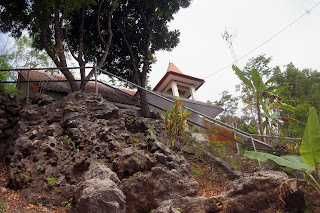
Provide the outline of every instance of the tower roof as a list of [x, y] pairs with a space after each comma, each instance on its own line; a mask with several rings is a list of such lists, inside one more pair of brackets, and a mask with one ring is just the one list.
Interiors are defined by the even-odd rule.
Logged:
[[169, 63], [169, 65], [167, 71], [165, 75], [158, 83], [153, 90], [159, 92], [163, 92], [171, 82], [172, 81], [176, 81], [180, 83], [181, 84], [186, 84], [194, 86], [195, 89], [197, 90], [204, 82], [204, 80], [183, 74], [173, 63]]
[[173, 72], [181, 74], [183, 73], [172, 63], [169, 63], [169, 65], [167, 71], [168, 72]]

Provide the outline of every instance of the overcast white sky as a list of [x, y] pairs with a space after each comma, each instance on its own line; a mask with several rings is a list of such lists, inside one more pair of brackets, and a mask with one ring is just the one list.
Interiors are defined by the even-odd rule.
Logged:
[[[235, 95], [235, 85], [241, 83], [230, 67], [207, 78], [205, 78], [211, 74], [232, 63], [233, 59], [230, 52], [226, 41], [222, 39], [222, 35], [227, 27], [229, 34], [233, 34], [233, 47], [239, 59], [272, 37], [317, 4], [320, 0], [225, 0], [221, 1], [213, 0], [193, 0], [189, 8], [180, 10], [175, 16], [173, 21], [169, 24], [171, 29], [179, 29], [181, 33], [179, 45], [171, 52], [167, 52], [161, 51], [156, 53], [157, 61], [152, 67], [152, 71], [150, 74], [150, 83], [153, 88], [165, 74], [168, 66], [169, 61], [173, 63], [185, 74], [204, 79], [206, 81], [202, 87], [197, 91], [198, 100], [205, 102], [208, 100], [214, 101], [220, 99], [220, 95], [225, 89]], [[320, 4], [312, 10], [312, 11], [267, 43], [240, 61], [239, 62], [241, 68], [247, 63], [250, 58], [255, 57], [263, 53], [268, 57], [273, 57], [272, 66], [278, 65], [282, 67], [292, 61], [299, 69], [308, 68], [316, 69], [320, 72]], [[0, 47], [6, 40], [0, 34]]]
[[[200, 78], [204, 78], [226, 66], [233, 62], [227, 43], [221, 38], [226, 26], [230, 34], [234, 35], [233, 42], [233, 46], [238, 58], [243, 56], [267, 40], [287, 26], [317, 4], [319, 0], [242, 0], [226, 0], [222, 1], [212, 0], [193, 0], [189, 8], [180, 10], [175, 16], [175, 20], [170, 23], [170, 29], [179, 29], [181, 33], [180, 40], [180, 44], [171, 52], [158, 52], [156, 55], [157, 61], [152, 67], [152, 71], [150, 74], [150, 81], [152, 88], [156, 85], [159, 80], [165, 75], [169, 61], [173, 63], [185, 74]], [[316, 69], [320, 71], [320, 4], [312, 10], [312, 11], [276, 37], [272, 40], [239, 62], [241, 68], [248, 62], [249, 58], [255, 57], [263, 53], [273, 58], [272, 66], [278, 65], [282, 67], [292, 61], [299, 69], [308, 68]], [[230, 67], [222, 71], [205, 79], [205, 83], [197, 92], [198, 100], [206, 102], [208, 100], [214, 101], [220, 99], [220, 94], [225, 90], [235, 94], [235, 85], [240, 82]]]

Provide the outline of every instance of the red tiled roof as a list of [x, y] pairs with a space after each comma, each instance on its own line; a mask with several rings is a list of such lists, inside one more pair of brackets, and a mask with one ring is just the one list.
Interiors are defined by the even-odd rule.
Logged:
[[[36, 71], [31, 70], [29, 73], [29, 80], [32, 81], [41, 81], [33, 83], [39, 88], [40, 87], [45, 88], [45, 90], [58, 92], [67, 93], [71, 91], [69, 84], [66, 82], [49, 82], [47, 81], [54, 80], [66, 80], [66, 78], [62, 76], [48, 74], [48, 73]], [[23, 70], [25, 71], [18, 71], [23, 77], [23, 78], [27, 79], [27, 71]]]
[[134, 96], [136, 93], [136, 91], [123, 88], [116, 88], [126, 93], [132, 95], [130, 96]]
[[[30, 81], [42, 81], [38, 83], [35, 83], [37, 87], [43, 87], [46, 91], [50, 91], [63, 93], [67, 93], [71, 92], [70, 86], [69, 86], [68, 82], [46, 82], [49, 80], [66, 80], [65, 76], [53, 75], [47, 73], [36, 71], [29, 71], [29, 77]], [[106, 100], [114, 102], [119, 103], [138, 106], [139, 102], [132, 97], [129, 97], [135, 95], [136, 92], [132, 90], [121, 88], [119, 88], [119, 92], [117, 88], [114, 88], [98, 83], [98, 91]], [[95, 92], [95, 82], [88, 82], [86, 86], [86, 92]], [[27, 71], [19, 71], [20, 74], [27, 80]], [[123, 92], [129, 94], [129, 96], [122, 93]]]
[[[107, 86], [100, 83], [98, 83], [98, 91], [106, 100], [114, 102], [119, 103], [130, 105], [138, 106], [139, 104], [137, 100], [135, 100], [132, 96], [136, 93], [133, 91], [124, 89], [112, 88], [111, 86]], [[86, 92], [95, 92], [95, 82], [88, 82], [86, 86]], [[122, 93], [126, 93], [129, 95], [124, 94]]]

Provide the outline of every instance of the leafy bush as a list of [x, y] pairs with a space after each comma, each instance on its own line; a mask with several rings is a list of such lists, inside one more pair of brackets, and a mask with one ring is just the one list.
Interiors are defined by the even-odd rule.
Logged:
[[5, 208], [3, 207], [4, 205], [5, 200], [4, 199], [0, 199], [0, 212], [5, 212]]
[[187, 119], [191, 112], [190, 113], [187, 109], [183, 111], [183, 108], [182, 101], [178, 99], [175, 99], [174, 103], [170, 110], [168, 109], [165, 111], [163, 116], [164, 124], [165, 129], [168, 136], [178, 136], [182, 135], [183, 132], [187, 126]]
[[57, 184], [56, 183], [57, 178], [46, 178], [47, 184], [53, 187]]
[[202, 169], [197, 169], [196, 167], [192, 167], [192, 171], [195, 176], [202, 176], [204, 173]]

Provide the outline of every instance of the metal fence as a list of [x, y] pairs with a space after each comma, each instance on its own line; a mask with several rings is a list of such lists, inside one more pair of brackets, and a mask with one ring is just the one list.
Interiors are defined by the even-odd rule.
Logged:
[[[232, 138], [226, 135], [213, 131], [206, 127], [202, 125], [197, 124], [190, 120], [188, 120], [189, 123], [197, 126], [218, 135], [222, 136], [235, 143], [237, 147], [237, 153], [240, 154], [239, 148], [239, 144], [244, 146], [249, 147], [255, 151], [260, 150], [277, 153], [284, 153], [288, 154], [289, 152], [278, 150], [274, 150], [272, 146], [253, 137], [259, 137], [272, 138], [290, 140], [302, 140], [299, 138], [282, 137], [272, 136], [268, 136], [251, 134], [219, 121], [191, 108], [185, 106], [184, 108], [204, 118], [214, 124], [222, 127], [232, 132], [234, 137]], [[96, 67], [84, 67], [87, 68], [94, 69], [94, 80], [85, 80], [88, 81], [95, 81], [95, 92], [98, 93], [98, 82], [104, 85], [112, 88], [117, 90], [125, 95], [135, 99], [141, 102], [141, 100], [122, 91], [110, 85], [98, 80], [98, 76], [97, 72], [119, 80], [120, 82], [124, 82], [132, 86], [145, 91], [145, 92], [150, 93], [173, 104], [174, 100], [173, 100], [153, 91], [149, 90], [116, 75], [100, 68]], [[27, 83], [27, 88], [30, 87], [30, 83], [35, 82], [41, 82], [39, 81], [30, 81], [29, 77], [29, 73], [33, 71], [40, 70], [49, 70], [66, 68], [71, 69], [80, 69], [80, 67], [61, 67], [57, 68], [47, 68], [25, 69], [4, 69], [0, 70], [0, 71], [27, 71], [27, 81], [20, 81]], [[238, 135], [247, 138], [247, 141], [250, 141], [251, 145], [242, 141], [237, 140]], [[145, 103], [154, 107], [164, 111], [167, 110], [162, 108], [151, 103], [145, 102]], [[50, 80], [46, 82], [69, 82], [71, 81], [65, 80]], [[0, 83], [17, 83], [18, 81], [0, 81]], [[29, 100], [29, 89], [27, 91], [27, 103]], [[77, 82], [81, 82], [81, 80], [73, 80]], [[261, 166], [260, 163], [259, 161], [259, 166]]]

